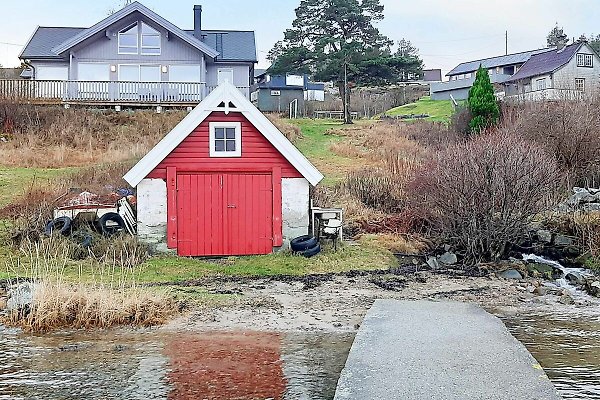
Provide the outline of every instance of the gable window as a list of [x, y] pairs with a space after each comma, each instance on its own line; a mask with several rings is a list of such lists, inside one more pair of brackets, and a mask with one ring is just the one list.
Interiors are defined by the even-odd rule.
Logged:
[[578, 91], [580, 91], [584, 92], [585, 90], [585, 78], [576, 78], [575, 81], [575, 89]]
[[589, 54], [577, 54], [577, 66], [580, 67], [593, 67], [593, 55]]
[[161, 55], [161, 36], [159, 32], [142, 22], [141, 33], [141, 55]]
[[209, 124], [210, 138], [209, 142], [210, 148], [210, 157], [241, 157], [241, 123], [237, 122], [228, 123], [212, 122]]
[[138, 27], [137, 23], [124, 29], [118, 33], [118, 54], [138, 54]]
[[536, 82], [536, 90], [545, 90], [546, 88], [546, 80], [545, 78], [543, 79], [537, 79]]

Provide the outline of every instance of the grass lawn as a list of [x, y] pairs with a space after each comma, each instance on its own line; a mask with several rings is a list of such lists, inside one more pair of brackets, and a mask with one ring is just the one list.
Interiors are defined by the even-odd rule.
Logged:
[[0, 167], [0, 207], [7, 205], [20, 195], [24, 194], [25, 190], [34, 183], [43, 183], [59, 177], [71, 169], [53, 169], [31, 168], [14, 168]]
[[[298, 119], [286, 121], [297, 126], [301, 129], [303, 136], [296, 144], [300, 151], [325, 175], [325, 179], [321, 184], [328, 186], [333, 186], [344, 178], [347, 172], [351, 167], [356, 165], [356, 160], [352, 158], [341, 156], [331, 151], [331, 146], [336, 143], [346, 140], [343, 136], [336, 135], [336, 130], [345, 126], [338, 120], [314, 119]], [[354, 124], [365, 123], [358, 120]]]
[[428, 97], [424, 97], [415, 103], [408, 104], [394, 108], [386, 112], [386, 115], [393, 116], [416, 114], [427, 114], [431, 116], [426, 120], [437, 122], [443, 122], [447, 123], [449, 122], [454, 111], [453, 105], [450, 100], [432, 100]]
[[[282, 275], [300, 276], [310, 274], [333, 273], [354, 270], [366, 270], [385, 269], [395, 266], [397, 261], [391, 253], [365, 241], [366, 242], [343, 246], [336, 252], [327, 248], [318, 256], [309, 259], [286, 252], [262, 256], [232, 257], [215, 260], [169, 256], [159, 256], [151, 258], [140, 266], [132, 270], [108, 267], [93, 266], [89, 261], [69, 261], [67, 265], [49, 266], [49, 272], [41, 274], [54, 280], [56, 270], [61, 270], [60, 276], [71, 282], [96, 283], [108, 283], [119, 284], [119, 282], [162, 283], [176, 284], [187, 281], [213, 276], [264, 277]], [[0, 279], [31, 276], [29, 259], [19, 263], [15, 261], [9, 263], [13, 267], [0, 269]]]

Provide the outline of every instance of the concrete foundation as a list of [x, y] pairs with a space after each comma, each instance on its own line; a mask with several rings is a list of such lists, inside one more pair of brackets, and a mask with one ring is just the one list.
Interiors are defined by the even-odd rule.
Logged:
[[309, 192], [310, 188], [309, 182], [303, 178], [284, 178], [282, 181], [282, 200], [283, 238], [284, 240], [283, 249], [288, 249], [290, 245], [291, 240], [299, 236], [306, 235], [308, 232], [310, 216], [309, 215], [309, 200], [310, 196]]
[[[167, 248], [167, 193], [166, 182], [161, 179], [145, 179], [137, 186], [137, 193], [138, 203], [137, 207], [138, 221], [138, 235], [139, 239], [149, 244], [156, 252], [167, 252], [172, 251]], [[309, 182], [303, 178], [283, 178], [282, 183], [282, 208], [283, 234], [284, 244], [280, 249], [288, 249], [290, 242], [293, 238], [307, 234], [309, 226]]]
[[137, 205], [138, 235], [139, 239], [149, 244], [156, 252], [168, 252], [167, 243], [167, 193], [166, 182], [161, 179], [145, 179], [137, 186]]

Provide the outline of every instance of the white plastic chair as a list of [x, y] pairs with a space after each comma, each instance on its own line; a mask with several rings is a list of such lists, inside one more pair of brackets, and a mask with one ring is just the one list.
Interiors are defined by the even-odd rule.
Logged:
[[337, 251], [337, 243], [340, 236], [340, 233], [342, 229], [342, 221], [338, 219], [329, 219], [323, 227], [323, 237], [326, 239], [331, 239], [334, 247], [334, 251]]

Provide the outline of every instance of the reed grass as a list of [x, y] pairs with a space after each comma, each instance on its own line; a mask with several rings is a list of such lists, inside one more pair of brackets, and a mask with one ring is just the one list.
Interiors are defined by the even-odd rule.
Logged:
[[46, 332], [61, 329], [103, 329], [123, 325], [148, 327], [163, 324], [172, 316], [178, 312], [178, 304], [169, 293], [150, 289], [139, 284], [138, 277], [141, 271], [136, 267], [122, 267], [129, 262], [123, 258], [131, 257], [126, 252], [115, 250], [111, 262], [100, 262], [90, 258], [87, 263], [79, 263], [78, 278], [74, 280], [65, 273], [69, 262], [69, 246], [52, 238], [39, 242], [29, 242], [21, 248], [22, 256], [6, 264], [10, 275], [15, 275], [11, 270], [25, 271], [22, 277], [34, 282], [33, 301], [29, 309], [10, 312], [0, 321], [8, 326], [18, 327], [29, 332]]

